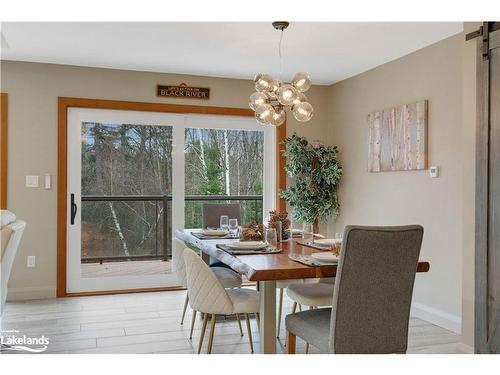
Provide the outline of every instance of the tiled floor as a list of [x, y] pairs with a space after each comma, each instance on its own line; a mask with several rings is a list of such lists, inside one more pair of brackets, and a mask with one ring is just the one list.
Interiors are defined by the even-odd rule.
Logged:
[[[197, 348], [201, 325], [201, 320], [197, 317], [193, 340], [189, 340], [189, 332], [191, 320], [191, 310], [186, 315], [186, 320], [183, 326], [179, 324], [186, 291], [147, 293], [43, 300], [14, 303], [7, 303], [2, 321], [3, 330], [18, 330], [17, 335], [44, 335], [50, 339], [48, 353], [194, 353]], [[408, 353], [456, 353], [459, 335], [416, 318], [411, 318]], [[238, 325], [234, 318], [219, 317], [216, 328], [213, 353], [251, 353], [244, 323], [244, 337], [240, 335]], [[251, 320], [255, 351], [259, 350], [259, 336], [255, 320]], [[291, 311], [291, 302], [285, 299], [284, 314]], [[298, 338], [297, 349], [299, 353], [303, 351], [303, 343]], [[311, 347], [310, 353], [319, 353], [317, 349]], [[206, 351], [207, 334], [202, 351]], [[284, 326], [280, 336], [284, 339]], [[283, 350], [282, 342], [278, 347]]]

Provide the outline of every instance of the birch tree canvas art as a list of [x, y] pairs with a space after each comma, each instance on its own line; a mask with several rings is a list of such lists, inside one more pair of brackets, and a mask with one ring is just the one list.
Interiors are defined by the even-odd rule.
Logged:
[[426, 168], [427, 160], [427, 100], [379, 111], [374, 112], [368, 115], [369, 135], [368, 166], [368, 172], [395, 171], [421, 170]]

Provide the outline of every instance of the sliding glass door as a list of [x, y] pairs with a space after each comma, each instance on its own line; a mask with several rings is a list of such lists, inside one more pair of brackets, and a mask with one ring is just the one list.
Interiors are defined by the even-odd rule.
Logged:
[[200, 227], [200, 211], [204, 201], [241, 203], [243, 222], [261, 221], [264, 213], [275, 206], [275, 129], [259, 126], [253, 118], [205, 115], [186, 115], [149, 112], [84, 109], [70, 109], [68, 116], [68, 182], [67, 292], [71, 293], [176, 286], [176, 279], [171, 267], [172, 238], [176, 229]]
[[184, 157], [184, 198], [178, 197], [185, 202], [183, 216], [184, 228], [202, 228], [202, 206], [207, 203], [215, 204], [236, 203], [241, 207], [241, 224], [246, 224], [253, 221], [262, 222], [264, 212], [273, 209], [275, 202], [275, 153], [274, 148], [275, 140], [274, 129], [261, 127], [253, 118], [232, 118], [213, 116], [186, 116], [183, 142], [185, 146]]

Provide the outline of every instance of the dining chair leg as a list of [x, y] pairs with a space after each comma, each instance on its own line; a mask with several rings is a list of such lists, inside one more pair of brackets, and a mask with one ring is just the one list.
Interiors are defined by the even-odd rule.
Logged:
[[240, 314], [236, 314], [236, 317], [238, 324], [241, 336], [242, 338], [243, 336], [243, 332], [241, 323], [240, 318]]
[[216, 322], [216, 314], [212, 314], [211, 317], [211, 324], [209, 340], [208, 345], [207, 353], [210, 354], [211, 354], [212, 350], [214, 335]]
[[184, 322], [185, 314], [187, 309], [189, 298], [187, 293], [186, 296], [184, 304], [182, 316], [181, 321], [181, 323], [179, 324], [183, 325], [183, 320]]
[[249, 317], [248, 313], [245, 313], [246, 322], [247, 330], [249, 338], [249, 341], [251, 349], [251, 353], [254, 353], [253, 343], [251, 329]]
[[298, 306], [300, 312], [302, 312], [302, 306], [300, 303]]
[[289, 331], [287, 331], [287, 353], [290, 354], [295, 354], [296, 352], [296, 336], [292, 333]]
[[[307, 342], [305, 342], [305, 354], [308, 354], [309, 352], [309, 343]], [[310, 306], [309, 308], [310, 310], [314, 310], [314, 306]]]
[[256, 322], [259, 333], [260, 331], [260, 313], [255, 313]]
[[200, 354], [206, 329], [208, 321], [208, 315], [209, 314], [205, 313], [201, 332], [199, 342], [198, 350], [198, 354]]
[[189, 339], [192, 339], [193, 332], [196, 319], [197, 310], [193, 310], [191, 326]]
[[277, 338], [281, 337], [280, 336], [281, 321], [282, 317], [283, 300], [284, 288], [280, 288], [279, 302], [278, 309], [278, 313], [277, 332]]
[[297, 302], [294, 302], [293, 304], [292, 313], [295, 313], [297, 308]]

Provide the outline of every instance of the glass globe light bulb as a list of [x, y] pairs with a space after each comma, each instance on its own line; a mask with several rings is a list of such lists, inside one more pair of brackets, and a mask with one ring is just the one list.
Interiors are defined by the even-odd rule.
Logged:
[[[294, 106], [303, 102], [307, 101], [307, 99], [306, 95], [300, 92], [299, 92], [293, 103], [293, 106]], [[292, 108], [293, 111], [293, 107]]]
[[272, 118], [270, 122], [270, 125], [277, 126], [279, 126], [284, 123], [284, 122], [286, 118], [286, 113], [284, 109], [280, 109], [276, 111], [275, 111]]
[[255, 92], [250, 96], [249, 101], [249, 107], [255, 111], [258, 106], [264, 104], [268, 103], [268, 99], [266, 95], [263, 93], [259, 92]]
[[313, 108], [311, 104], [307, 102], [303, 102], [294, 106], [292, 110], [294, 116], [296, 120], [300, 122], [304, 122], [308, 121], [312, 118], [313, 114]]
[[265, 93], [271, 91], [271, 90], [273, 83], [273, 79], [270, 75], [266, 74], [258, 74], [254, 79], [256, 91]]
[[297, 73], [296, 73], [292, 80], [292, 85], [300, 92], [305, 92], [310, 88], [312, 84], [311, 82], [308, 74], [304, 72], [299, 72]]
[[264, 125], [269, 124], [273, 118], [275, 111], [273, 107], [269, 104], [264, 104], [260, 105], [256, 108], [255, 113], [256, 120], [260, 123]]
[[280, 82], [276, 80], [274, 80], [271, 86], [271, 88], [269, 92], [267, 94], [272, 98], [276, 98], [277, 96], [277, 92], [280, 86]]
[[288, 84], [284, 84], [279, 87], [279, 88], [277, 92], [277, 98], [279, 102], [283, 105], [288, 106], [292, 105], [297, 96], [297, 92], [296, 90], [292, 85]]

